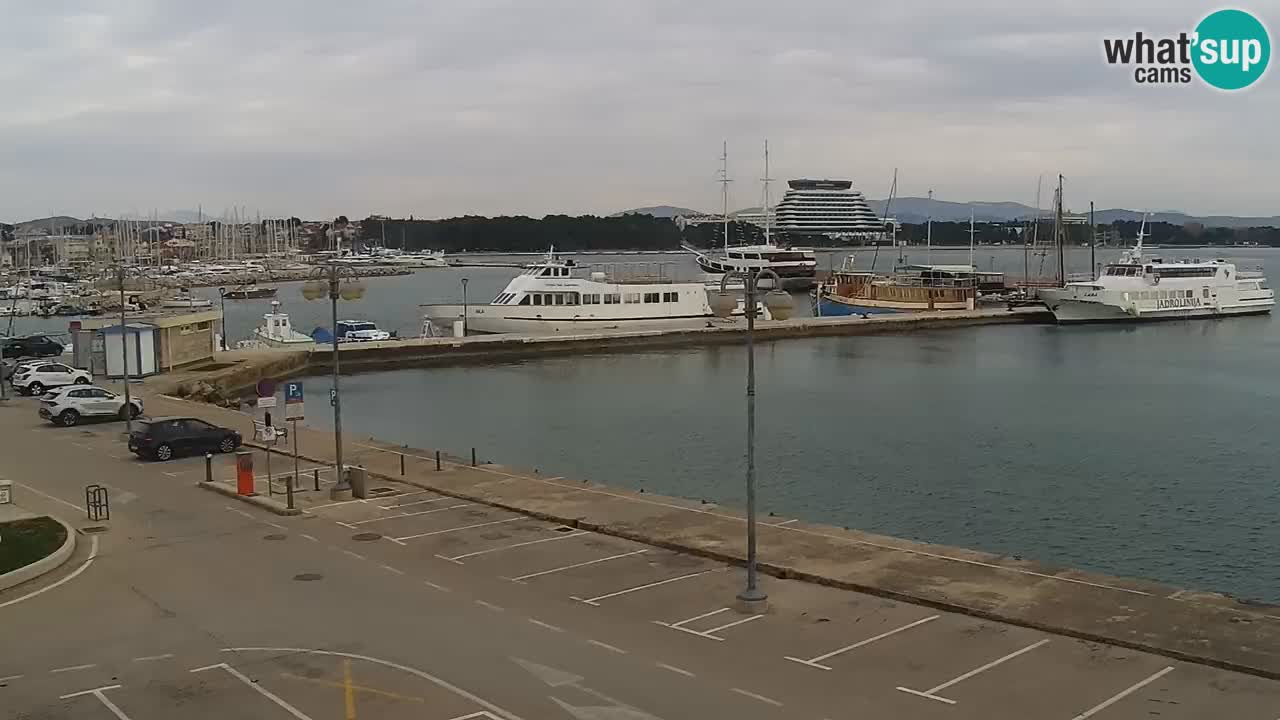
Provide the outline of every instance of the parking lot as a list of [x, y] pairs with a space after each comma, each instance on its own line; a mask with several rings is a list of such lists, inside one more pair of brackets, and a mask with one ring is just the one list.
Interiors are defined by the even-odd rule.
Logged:
[[[831, 698], [833, 719], [846, 698], [872, 696], [901, 709], [902, 716], [925, 718], [1037, 717], [1069, 720], [1134, 718], [1195, 719], [1213, 716], [1275, 720], [1280, 716], [1280, 683], [1260, 678], [877, 597], [795, 581], [762, 578], [771, 600], [767, 613], [746, 614], [733, 607], [733, 597], [742, 585], [742, 570], [714, 561], [551, 522], [390, 481], [380, 481], [380, 497], [336, 503], [327, 500], [330, 469], [302, 462], [304, 518], [276, 518], [236, 503], [235, 512], [299, 533], [293, 524], [322, 521], [343, 553], [414, 578], [438, 578], [443, 568], [499, 582], [512, 590], [476, 602], [516, 612], [528, 592], [565, 608], [556, 625], [533, 618], [554, 633], [573, 629], [564, 616], [637, 628], [672, 658], [692, 658], [730, 673], [737, 662], [767, 663], [774, 683], [748, 693], [768, 705], [793, 687]], [[252, 677], [234, 663], [210, 660], [200, 673], [173, 674], [169, 695], [190, 694], [216, 708], [212, 699], [238, 693], [288, 717], [333, 715], [326, 683], [343, 683], [343, 666], [329, 658], [307, 673], [264, 664]], [[206, 472], [203, 455], [154, 464], [136, 460], [123, 447], [120, 422], [61, 429], [33, 422], [33, 431], [63, 434], [69, 442], [112, 462], [127, 463], [159, 482], [195, 483]], [[165, 718], [164, 695], [110, 679], [58, 688], [69, 717]], [[375, 669], [363, 684], [391, 694], [368, 693], [385, 717], [470, 718], [487, 717], [465, 703], [431, 701], [429, 713], [409, 698], [429, 698], [428, 692], [385, 677]], [[214, 455], [211, 467], [216, 478], [234, 477], [234, 455]], [[275, 491], [281, 491], [293, 464], [274, 457]], [[264, 456], [255, 450], [260, 492], [267, 492]], [[676, 673], [696, 674], [679, 663], [658, 663]], [[606, 651], [626, 654], [630, 649], [599, 642]], [[322, 492], [308, 488], [318, 476]]]
[[1227, 717], [1273, 720], [1280, 715], [1280, 684], [1258, 678], [842, 590], [767, 578], [771, 609], [763, 614], [742, 614], [731, 603], [742, 582], [741, 570], [708, 560], [535, 519], [421, 490], [410, 490], [403, 495], [322, 507], [313, 512], [355, 532], [380, 534], [394, 548], [389, 556], [406, 555], [424, 563], [446, 562], [569, 600], [584, 613], [606, 613], [622, 622], [644, 623], [683, 651], [710, 644], [738, 655], [776, 658], [778, 678], [829, 684], [834, 694], [854, 683], [860, 689], [893, 693], [918, 706], [918, 717], [989, 717], [996, 710], [1009, 717], [1115, 718], [1148, 717], [1193, 719], [1224, 712]]

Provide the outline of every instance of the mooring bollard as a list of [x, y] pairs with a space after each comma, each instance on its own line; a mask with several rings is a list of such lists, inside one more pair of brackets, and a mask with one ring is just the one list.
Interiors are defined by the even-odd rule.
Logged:
[[205, 458], [205, 482], [210, 483], [213, 481], [212, 472], [212, 453], [206, 453]]
[[435, 450], [435, 457], [436, 471], [441, 471], [442, 467], [441, 466], [441, 454], [439, 450]]
[[314, 490], [318, 492], [320, 489], [319, 472], [319, 468], [313, 469]]
[[476, 449], [473, 447], [471, 450], [471, 466], [474, 467], [477, 465], [476, 456]]

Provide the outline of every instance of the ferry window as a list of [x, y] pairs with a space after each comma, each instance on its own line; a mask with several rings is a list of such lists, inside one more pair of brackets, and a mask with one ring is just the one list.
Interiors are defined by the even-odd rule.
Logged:
[[522, 297], [518, 305], [524, 305], [526, 306], [531, 304], [531, 296], [527, 295]]
[[620, 300], [620, 296], [617, 294], [604, 294], [604, 304], [618, 304]]
[[644, 293], [644, 303], [658, 303], [660, 300], [660, 293], [653, 292], [655, 293]]
[[535, 294], [531, 297], [533, 297], [533, 305], [543, 305], [543, 296], [540, 294]]
[[554, 293], [553, 296], [555, 305], [565, 305], [565, 298], [563, 293]]
[[579, 305], [578, 294], [574, 293], [566, 293], [566, 305]]
[[663, 302], [678, 302], [678, 293], [674, 292], [667, 292], [663, 294]]
[[624, 302], [630, 304], [637, 303], [641, 302], [641, 293], [626, 293], [624, 296]]
[[1208, 297], [1209, 299], [1210, 291], [1207, 287], [1203, 289], [1203, 297], [1207, 299]]
[[553, 268], [547, 268], [542, 271], [541, 276], [546, 277], [552, 276], [553, 272]]

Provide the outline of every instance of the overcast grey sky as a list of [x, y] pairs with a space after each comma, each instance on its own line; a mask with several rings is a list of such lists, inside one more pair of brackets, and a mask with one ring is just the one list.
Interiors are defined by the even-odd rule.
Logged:
[[[900, 194], [964, 200], [1034, 201], [1037, 175], [1066, 174], [1068, 205], [1183, 210], [1194, 213], [1276, 214], [1279, 169], [1280, 79], [1275, 70], [1247, 92], [1226, 95], [1200, 85], [1139, 87], [1128, 70], [1103, 64], [1102, 37], [1188, 30], [1217, 3], [1188, 0], [966, 0], [818, 0], [699, 2], [660, 0], [251, 0], [187, 1], [0, 0], [0, 219], [16, 220], [55, 212], [81, 216], [197, 207], [219, 214], [229, 206], [312, 217], [377, 213], [439, 217], [468, 213], [604, 213], [653, 203], [718, 208], [716, 176], [721, 139], [728, 139], [735, 208], [759, 203], [760, 141], [770, 138], [775, 177], [849, 177], [872, 198], [886, 196], [894, 167], [900, 168]], [[1245, 5], [1269, 23], [1275, 40], [1280, 3]]]

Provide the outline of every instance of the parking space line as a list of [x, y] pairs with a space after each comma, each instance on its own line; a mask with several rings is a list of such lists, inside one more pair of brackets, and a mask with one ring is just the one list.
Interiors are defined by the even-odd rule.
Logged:
[[916, 621], [830, 652], [807, 660], [785, 655], [785, 659], [802, 664], [829, 671], [831, 667], [820, 664], [821, 662], [851, 650], [856, 649], [893, 635], [940, 618], [940, 615], [934, 615]]
[[190, 672], [194, 673], [212, 669], [223, 669], [244, 684], [268, 699], [299, 720], [313, 720], [311, 718], [287, 702], [225, 663], [218, 664], [190, 670]]
[[168, 659], [175, 657], [172, 653], [158, 655], [146, 656], [133, 658], [132, 662], [144, 662]]
[[319, 542], [319, 540], [313, 536], [306, 534], [300, 534], [301, 537], [307, 540], [314, 542]]
[[368, 503], [365, 499], [356, 498], [351, 500], [341, 501], [334, 502], [320, 505], [316, 505], [308, 508], [308, 512], [323, 509], [355, 503]]
[[25, 675], [20, 674], [16, 675], [0, 677], [0, 683], [16, 680], [22, 679]]
[[637, 555], [648, 552], [648, 548], [619, 554], [606, 557], [537, 572], [531, 573], [510, 579], [516, 582], [523, 582], [529, 579], [577, 568], [598, 564], [609, 561]]
[[508, 519], [475, 524], [442, 530], [441, 530], [394, 538], [397, 541], [403, 541], [442, 534], [512, 522], [529, 519], [522, 516]]
[[658, 624], [674, 628], [679, 628], [688, 623], [692, 622], [721, 613], [729, 611], [731, 609], [727, 607], [705, 613], [671, 624], [664, 623], [659, 621]]
[[273, 522], [265, 522], [265, 524], [278, 529], [283, 530], [287, 530], [286, 526]]
[[87, 512], [85, 508], [75, 504], [48, 494], [21, 482], [14, 480], [12, 483], [45, 498], [77, 510], [82, 513]]
[[406, 574], [405, 571], [399, 569], [388, 565], [383, 564], [380, 567], [385, 570], [402, 576]]
[[1149, 684], [1157, 680], [1175, 669], [1173, 666], [1168, 666], [1163, 669], [1118, 693], [1105, 701], [1074, 717], [1073, 720], [1084, 720], [1103, 710]]
[[778, 707], [782, 707], [783, 703], [768, 697], [735, 687], [736, 688], [731, 688], [731, 691], [758, 701]]
[[589, 638], [585, 641], [591, 644], [617, 654], [627, 654], [627, 651], [612, 645], [596, 640]]
[[254, 519], [254, 516], [250, 513], [247, 512], [240, 509], [229, 506], [224, 506], [225, 509], [234, 513], [238, 514], [242, 516], [250, 519]]
[[467, 507], [473, 506], [475, 503], [463, 503], [457, 505], [429, 510], [385, 516], [353, 522], [347, 526], [352, 527], [370, 523], [383, 521], [400, 518], [415, 517], [428, 514], [432, 514]]
[[120, 688], [121, 684], [116, 684], [63, 695], [59, 699], [68, 699], [86, 695], [92, 695], [102, 703], [113, 715], [120, 720], [132, 720], [124, 712], [109, 699], [105, 695], [103, 691]]
[[534, 618], [529, 618], [529, 622], [540, 627], [556, 632], [564, 632], [563, 628], [543, 622]]
[[681, 668], [660, 662], [656, 662], [655, 665], [660, 668], [691, 678], [695, 678], [696, 674]]
[[790, 519], [785, 521], [769, 524], [773, 527], [784, 527], [799, 521], [798, 519]]
[[577, 531], [550, 537], [482, 550], [451, 557], [447, 557], [440, 555], [435, 556], [456, 563], [464, 559], [504, 550], [571, 538], [589, 534], [587, 531]]
[[897, 690], [949, 704], [956, 704], [955, 700], [937, 696], [936, 693], [997, 666], [1005, 662], [1035, 649], [1051, 641], [1046, 638], [988, 663], [925, 691], [920, 691], [899, 686]]
[[715, 637], [714, 633], [753, 621], [765, 617], [762, 613], [742, 618], [718, 627], [707, 630], [702, 633], [708, 637]]
[[[456, 500], [456, 498], [446, 496], [444, 497], [439, 497], [423, 500], [386, 506], [376, 506], [380, 509], [385, 510], [392, 510], [400, 508], [451, 500]], [[429, 491], [421, 491], [425, 492]]]
[[364, 556], [349, 550], [344, 550], [341, 551], [347, 555], [355, 559], [364, 561], [368, 559]]
[[489, 602], [482, 600], [475, 600], [474, 602], [478, 605], [487, 609], [491, 610], [495, 612], [503, 612], [504, 608]]
[[726, 568], [715, 568], [708, 570], [700, 571], [625, 589], [611, 593], [586, 599], [576, 596], [570, 598], [588, 605], [598, 606], [601, 601], [655, 587], [724, 570]]
[[91, 664], [74, 665], [50, 670], [50, 673], [56, 674], [89, 669], [96, 667], [96, 663], [89, 663]]

